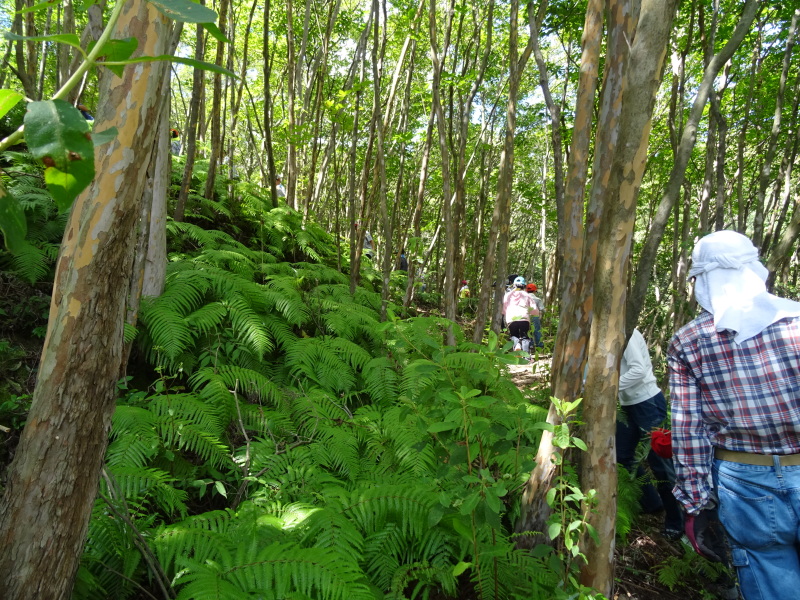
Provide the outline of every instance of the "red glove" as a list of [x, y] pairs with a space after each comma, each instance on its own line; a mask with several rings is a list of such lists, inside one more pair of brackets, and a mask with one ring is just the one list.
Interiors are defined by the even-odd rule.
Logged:
[[671, 431], [664, 429], [656, 429], [651, 432], [651, 447], [657, 455], [663, 458], [672, 458], [673, 456], [671, 437]]

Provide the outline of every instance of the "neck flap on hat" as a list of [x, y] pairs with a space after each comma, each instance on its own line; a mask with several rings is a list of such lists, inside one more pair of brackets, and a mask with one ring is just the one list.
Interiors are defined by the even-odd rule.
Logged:
[[748, 238], [734, 231], [718, 231], [703, 238], [698, 242], [692, 254], [692, 267], [689, 272], [690, 277], [695, 277], [695, 295], [699, 304], [713, 315], [716, 331], [729, 330], [736, 332], [734, 339], [739, 344], [757, 335], [770, 325], [784, 318], [800, 316], [800, 303], [767, 293], [765, 283], [769, 272], [758, 259], [758, 251]]

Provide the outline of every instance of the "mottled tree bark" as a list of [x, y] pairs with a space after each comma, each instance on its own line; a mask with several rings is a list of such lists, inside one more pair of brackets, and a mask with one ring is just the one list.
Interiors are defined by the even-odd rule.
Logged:
[[[156, 122], [167, 62], [127, 66], [121, 79], [108, 73], [102, 82], [96, 128], [118, 127], [118, 138], [94, 152], [98, 176], [73, 207], [58, 260], [48, 328], [32, 407], [9, 473], [8, 486], [0, 508], [0, 587], [6, 600], [69, 598], [79, 561], [97, 488], [116, 396], [116, 384], [121, 368], [126, 298], [129, 287], [136, 222], [156, 131], [149, 124]], [[114, 38], [135, 37], [139, 42], [137, 54], [156, 56], [165, 53], [169, 40], [167, 19], [146, 1], [133, 0], [124, 8]]]
[[613, 582], [617, 474], [615, 444], [616, 409], [620, 360], [626, 344], [625, 315], [626, 288], [638, 192], [644, 171], [656, 94], [661, 81], [662, 69], [676, 10], [677, 0], [643, 0], [626, 70], [618, 132], [619, 133], [605, 197], [593, 289], [595, 311], [604, 318], [593, 319], [588, 352], [588, 363], [582, 419], [586, 423], [584, 437], [588, 450], [581, 466], [581, 484], [583, 488], [597, 490], [596, 512], [589, 513], [588, 521], [597, 531], [599, 543], [595, 544], [588, 535], [584, 535], [581, 546], [586, 556], [586, 562], [581, 571], [581, 582], [611, 597]]

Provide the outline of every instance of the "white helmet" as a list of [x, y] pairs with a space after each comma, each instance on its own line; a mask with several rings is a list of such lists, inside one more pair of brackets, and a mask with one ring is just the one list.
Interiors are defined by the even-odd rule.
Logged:
[[526, 284], [526, 281], [524, 277], [520, 276], [518, 276], [514, 281], [513, 283], [516, 288], [525, 288]]

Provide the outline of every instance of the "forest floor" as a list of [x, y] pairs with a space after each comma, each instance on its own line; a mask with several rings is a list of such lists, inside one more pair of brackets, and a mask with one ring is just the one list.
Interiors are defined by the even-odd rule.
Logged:
[[[667, 563], [683, 557], [688, 547], [681, 542], [668, 540], [662, 535], [663, 514], [650, 515], [640, 515], [633, 524], [624, 544], [618, 542], [615, 549], [616, 562], [614, 600], [707, 600], [715, 598], [723, 599], [728, 598], [725, 593], [726, 586], [710, 581], [698, 573], [681, 574], [673, 590], [659, 580], [659, 571]], [[551, 355], [541, 355], [530, 364], [508, 366], [512, 381], [524, 392], [534, 386], [549, 385]]]

